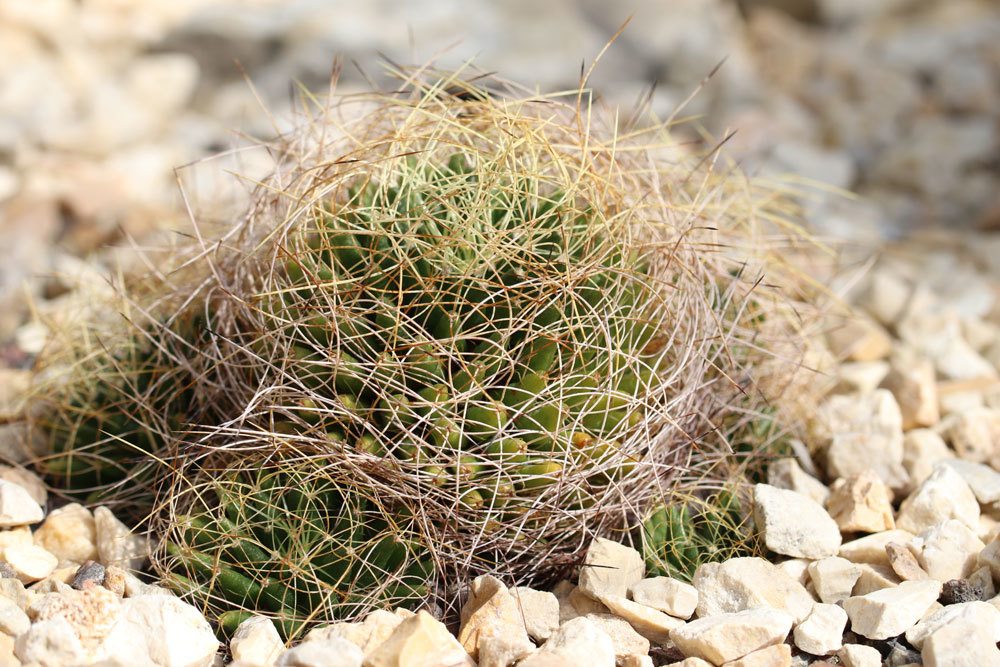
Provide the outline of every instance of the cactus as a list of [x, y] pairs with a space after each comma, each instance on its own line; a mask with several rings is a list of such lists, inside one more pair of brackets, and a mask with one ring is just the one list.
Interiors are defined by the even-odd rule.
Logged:
[[318, 614], [322, 621], [349, 617], [358, 605], [372, 598], [393, 606], [414, 606], [426, 597], [434, 566], [427, 549], [421, 547], [411, 517], [393, 507], [386, 507], [322, 475], [322, 470], [293, 460], [248, 462], [240, 469], [231, 468], [210, 487], [203, 487], [196, 502], [168, 528], [172, 539], [165, 547], [171, 562], [167, 582], [181, 592], [196, 592], [221, 610], [220, 623], [224, 627], [244, 609], [253, 609], [270, 615], [287, 641], [300, 636]]
[[650, 576], [667, 576], [690, 582], [699, 566], [705, 563], [718, 562], [741, 556], [762, 555], [762, 550], [754, 530], [751, 517], [744, 510], [738, 494], [734, 490], [722, 489], [702, 498], [681, 499], [654, 509], [643, 521], [641, 530], [643, 551]]

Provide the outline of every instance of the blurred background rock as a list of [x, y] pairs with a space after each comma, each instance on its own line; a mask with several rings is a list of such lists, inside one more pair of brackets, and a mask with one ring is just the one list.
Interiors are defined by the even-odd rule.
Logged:
[[[806, 216], [819, 234], [852, 239], [871, 246], [929, 226], [968, 230], [1000, 228], [1000, 7], [995, 0], [473, 0], [257, 0], [238, 2], [199, 0], [0, 0], [0, 244], [6, 256], [0, 264], [0, 366], [26, 365], [44, 340], [44, 326], [27, 323], [32, 300], [52, 316], [72, 319], [74, 310], [64, 295], [81, 281], [102, 290], [109, 244], [183, 226], [186, 215], [178, 180], [191, 200], [218, 199], [225, 168], [251, 177], [269, 165], [266, 151], [228, 150], [246, 144], [243, 135], [265, 138], [286, 127], [296, 91], [293, 81], [324, 90], [335, 57], [341, 57], [343, 90], [387, 82], [384, 62], [421, 63], [431, 58], [449, 68], [473, 58], [476, 66], [546, 92], [574, 88], [581, 73], [630, 15], [634, 19], [602, 59], [589, 83], [601, 99], [628, 112], [648, 90], [652, 110], [661, 117], [696, 118], [685, 131], [693, 141], [728, 137], [723, 150], [752, 174], [765, 177], [798, 174]], [[176, 167], [222, 152], [210, 169]], [[676, 110], [722, 60], [724, 64], [681, 111]]]

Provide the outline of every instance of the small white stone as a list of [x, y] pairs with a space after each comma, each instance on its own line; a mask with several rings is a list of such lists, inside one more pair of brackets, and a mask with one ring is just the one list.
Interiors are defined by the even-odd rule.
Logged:
[[99, 653], [106, 658], [113, 658], [121, 664], [146, 664], [181, 665], [188, 667], [210, 667], [220, 646], [209, 623], [197, 609], [175, 597], [164, 595], [146, 595], [138, 597], [121, 600], [121, 610], [117, 621], [100, 646]]
[[546, 641], [558, 627], [560, 620], [560, 610], [559, 601], [554, 594], [546, 591], [539, 591], [526, 587], [514, 587], [509, 590], [516, 601], [528, 634], [533, 639], [539, 642]]
[[836, 653], [844, 667], [882, 667], [882, 659], [881, 655], [877, 649], [870, 646], [858, 644], [846, 644]]
[[848, 479], [838, 479], [831, 487], [830, 497], [827, 504], [827, 510], [842, 532], [848, 533], [855, 532], [875, 533], [895, 528], [892, 504], [892, 493], [873, 470], [869, 469], [859, 475]]
[[754, 518], [757, 528], [762, 532], [766, 546], [773, 552], [794, 557], [819, 558], [835, 555], [841, 544], [841, 537], [837, 525], [822, 506], [804, 495], [764, 484], [755, 484], [754, 489]]
[[4, 633], [12, 637], [16, 637], [27, 631], [31, 624], [29, 618], [19, 605], [14, 601], [6, 597], [0, 596], [0, 632]]
[[793, 558], [777, 563], [777, 567], [783, 572], [791, 578], [804, 586], [808, 585], [811, 582], [808, 571], [808, 567], [812, 560]]
[[1000, 410], [989, 408], [976, 408], [950, 417], [946, 423], [942, 423], [943, 431], [942, 435], [948, 440], [960, 458], [977, 463], [989, 463], [996, 468], [998, 462], [997, 453], [1000, 448]]
[[935, 465], [941, 461], [954, 457], [954, 453], [950, 450], [942, 437], [934, 431], [929, 429], [914, 429], [905, 434], [903, 442], [904, 451], [903, 458], [903, 464], [910, 478], [910, 483], [914, 488], [920, 485], [931, 473]]
[[889, 566], [866, 563], [858, 563], [861, 573], [852, 592], [852, 596], [862, 596], [877, 591], [898, 586], [901, 580]]
[[596, 538], [591, 544], [580, 570], [579, 590], [596, 601], [605, 595], [625, 597], [629, 588], [643, 578], [645, 571], [645, 564], [641, 555], [633, 548], [602, 538]]
[[716, 664], [738, 659], [752, 652], [784, 641], [793, 625], [793, 617], [782, 611], [762, 607], [734, 613], [722, 614], [692, 621], [671, 631], [671, 638], [679, 650], [686, 656], [699, 657]]
[[468, 599], [461, 609], [461, 625], [457, 638], [473, 659], [478, 659], [479, 642], [486, 637], [500, 637], [522, 644], [530, 643], [517, 602], [505, 585], [498, 579], [489, 575], [481, 575], [472, 581]]
[[588, 614], [585, 618], [591, 621], [605, 633], [612, 640], [617, 664], [622, 664], [628, 657], [649, 655], [650, 641], [646, 638], [624, 619], [610, 614]]
[[7, 528], [32, 524], [39, 522], [45, 517], [41, 506], [35, 501], [27, 490], [19, 485], [0, 478], [0, 528]]
[[147, 556], [148, 546], [146, 538], [135, 535], [126, 525], [116, 518], [111, 510], [103, 506], [99, 506], [94, 511], [93, 515], [95, 530], [96, 548], [99, 562], [107, 566], [114, 566], [129, 570], [140, 570]]
[[822, 602], [832, 604], [843, 600], [851, 596], [854, 587], [861, 574], [861, 568], [848, 560], [838, 557], [832, 557], [812, 562], [807, 568], [815, 591]]
[[797, 623], [803, 620], [811, 611], [814, 599], [802, 584], [791, 578], [775, 565], [763, 559], [754, 557], [740, 557], [717, 563], [705, 563], [697, 569], [692, 583], [698, 591], [699, 597], [696, 615], [701, 618], [737, 612], [758, 607], [769, 607], [783, 610], [791, 614]]
[[50, 575], [57, 566], [59, 561], [55, 556], [40, 546], [12, 544], [4, 548], [0, 556], [14, 571], [21, 582], [25, 584], [44, 579]]
[[524, 644], [517, 640], [511, 640], [507, 638], [495, 637], [487, 637], [480, 642], [480, 658], [478, 662], [478, 667], [512, 667], [519, 661], [527, 657], [536, 650], [534, 644], [529, 643]]
[[892, 349], [892, 340], [883, 327], [874, 321], [867, 318], [857, 317], [846, 321], [829, 332], [828, 337], [831, 351], [840, 359], [849, 359], [853, 361], [873, 361], [886, 358]]
[[722, 667], [791, 667], [791, 646], [787, 644], [781, 643], [764, 648], [753, 652], [736, 660], [726, 662]]
[[918, 562], [929, 577], [943, 583], [953, 579], [966, 578], [976, 567], [976, 558], [985, 546], [971, 529], [959, 521], [953, 519], [941, 523], [921, 533], [910, 545], [916, 552]]
[[12, 544], [27, 545], [34, 544], [34, 540], [33, 535], [29, 527], [24, 526], [0, 531], [0, 550], [5, 547]]
[[995, 581], [1000, 581], [1000, 537], [996, 537], [977, 555], [977, 568], [987, 567], [989, 568]]
[[861, 474], [869, 469], [873, 470], [886, 485], [895, 490], [905, 489], [909, 484], [909, 477], [902, 463], [902, 434], [897, 441], [880, 434], [855, 432], [835, 434], [825, 452], [826, 470], [829, 478], [850, 478]]
[[48, 493], [47, 488], [43, 481], [35, 474], [29, 470], [19, 467], [0, 465], [0, 480], [11, 482], [20, 486], [27, 491], [34, 501], [43, 508], [47, 505]]
[[931, 580], [902, 582], [897, 586], [876, 591], [866, 595], [848, 598], [843, 605], [851, 621], [851, 627], [853, 631], [869, 639], [886, 639], [902, 634], [916, 624], [937, 599], [941, 591], [942, 583]]
[[837, 385], [833, 388], [833, 393], [870, 393], [877, 389], [888, 373], [890, 367], [887, 361], [880, 361], [854, 362], [846, 362], [837, 366]]
[[544, 645], [519, 665], [531, 665], [533, 660], [540, 665], [545, 665], [544, 658], [553, 656], [563, 659], [566, 663], [599, 667], [612, 667], [617, 663], [613, 642], [607, 634], [591, 620], [585, 617], [579, 617], [563, 623]]
[[949, 605], [923, 619], [906, 632], [906, 640], [917, 649], [921, 649], [925, 640], [944, 626], [957, 621], [971, 621], [988, 629], [994, 643], [1000, 642], [1000, 610], [988, 602], [975, 601]]
[[233, 635], [229, 645], [234, 660], [240, 660], [251, 664], [268, 665], [273, 663], [285, 648], [277, 629], [271, 619], [261, 616], [253, 616], [240, 623]]
[[986, 465], [960, 459], [951, 459], [943, 462], [943, 464], [953, 468], [967, 483], [980, 503], [986, 505], [1000, 501], [1000, 474], [992, 468]]
[[404, 659], [415, 664], [442, 664], [457, 667], [474, 667], [475, 663], [464, 648], [442, 623], [425, 611], [421, 610], [416, 614], [405, 618], [385, 641], [365, 657], [365, 667], [398, 667]]
[[910, 354], [894, 355], [889, 372], [883, 381], [881, 386], [891, 391], [900, 407], [903, 429], [907, 431], [916, 428], [934, 426], [940, 418], [934, 363], [928, 359]]
[[803, 471], [796, 459], [792, 458], [782, 458], [771, 463], [768, 468], [768, 484], [780, 489], [784, 489], [797, 492], [810, 498], [820, 505], [824, 505], [829, 494], [827, 487], [814, 477]]
[[955, 470], [943, 463], [939, 463], [930, 475], [913, 494], [903, 501], [896, 519], [896, 527], [917, 534], [949, 519], [957, 519], [973, 530], [977, 528], [980, 511], [978, 501], [969, 486]]
[[948, 624], [934, 632], [924, 641], [921, 656], [923, 663], [926, 667], [943, 667], [947, 665], [1000, 665], [1000, 651], [997, 647], [997, 639], [989, 627], [982, 624], [976, 619], [962, 619]]
[[630, 592], [633, 601], [681, 619], [689, 619], [693, 614], [698, 604], [698, 591], [694, 586], [669, 577], [655, 577], [645, 579], [633, 585]]
[[14, 652], [23, 665], [35, 664], [49, 666], [65, 666], [90, 664], [87, 654], [73, 628], [65, 618], [56, 617], [48, 620], [35, 622], [28, 631], [22, 634], [16, 639]]
[[843, 646], [843, 637], [848, 618], [847, 614], [841, 607], [831, 604], [818, 604], [814, 606], [812, 613], [801, 623], [795, 627], [793, 635], [794, 643], [799, 649], [814, 655], [831, 655]]
[[91, 512], [77, 503], [72, 503], [51, 512], [35, 533], [35, 542], [56, 556], [61, 563], [72, 563], [81, 564], [88, 560], [97, 560], [96, 534], [94, 518]]
[[340, 637], [330, 637], [325, 639], [304, 642], [295, 647], [282, 652], [276, 662], [276, 667], [361, 667], [365, 656], [360, 649], [348, 640]]
[[912, 532], [898, 529], [871, 534], [843, 544], [840, 549], [838, 555], [854, 563], [866, 563], [889, 566], [889, 561], [885, 549], [886, 545], [891, 542], [907, 545], [915, 536]]
[[669, 631], [685, 623], [681, 620], [654, 609], [619, 596], [604, 596], [601, 601], [613, 614], [626, 621], [641, 635], [650, 641], [659, 644], [665, 643], [669, 638]]

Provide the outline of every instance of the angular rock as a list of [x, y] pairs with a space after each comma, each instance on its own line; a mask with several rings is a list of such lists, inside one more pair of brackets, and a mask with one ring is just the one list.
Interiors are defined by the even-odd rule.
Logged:
[[871, 467], [892, 489], [900, 488], [908, 479], [902, 464], [903, 446], [902, 417], [895, 399], [888, 390], [880, 389], [865, 395], [836, 395], [829, 398], [818, 408], [810, 429], [813, 446], [826, 452], [827, 475], [832, 478], [854, 476]]
[[34, 601], [29, 609], [29, 613], [36, 622], [61, 617], [68, 621], [85, 649], [93, 654], [119, 620], [122, 608], [122, 601], [112, 593], [102, 587], [95, 587], [84, 591], [77, 591], [70, 589], [64, 592], [50, 593], [41, 596]]
[[900, 407], [903, 431], [908, 431], [915, 428], [935, 426], [940, 417], [934, 363], [928, 359], [911, 354], [894, 355], [890, 365], [890, 369], [880, 386], [891, 391]]
[[976, 558], [985, 546], [971, 529], [958, 520], [950, 519], [923, 532], [911, 542], [911, 547], [916, 553], [918, 562], [930, 578], [941, 582], [967, 577], [976, 567]]
[[535, 590], [527, 587], [517, 587], [509, 589], [516, 602], [527, 632], [530, 637], [539, 642], [546, 641], [558, 627], [560, 620], [560, 610], [559, 601], [553, 593]]
[[893, 542], [901, 544], [908, 544], [914, 537], [914, 533], [898, 529], [871, 534], [842, 544], [838, 554], [841, 557], [855, 563], [867, 563], [888, 566], [889, 562], [885, 547], [888, 543]]
[[921, 620], [906, 632], [906, 640], [917, 649], [921, 649], [925, 640], [940, 629], [950, 624], [958, 622], [969, 622], [987, 629], [994, 643], [1000, 642], [1000, 609], [986, 602], [975, 601], [945, 606], [933, 614]]
[[950, 605], [975, 601], [982, 601], [985, 599], [982, 593], [982, 590], [975, 587], [966, 579], [953, 579], [944, 582], [941, 595], [938, 602], [943, 605]]
[[23, 665], [63, 666], [82, 665], [89, 664], [88, 656], [71, 625], [62, 616], [34, 623], [27, 632], [20, 635], [15, 642], [14, 653]]
[[58, 559], [41, 546], [12, 544], [4, 548], [0, 554], [0, 558], [12, 568], [20, 581], [26, 584], [46, 578], [53, 572], [58, 564]]
[[853, 596], [860, 596], [877, 591], [898, 586], [901, 581], [892, 569], [888, 566], [865, 563], [858, 563], [861, 573], [852, 591]]
[[700, 658], [694, 657], [688, 657], [681, 661], [671, 663], [666, 667], [714, 667], [711, 663]]
[[1000, 581], [1000, 537], [997, 537], [987, 545], [978, 555], [976, 564], [977, 568], [988, 567], [993, 577], [994, 581]]
[[679, 650], [686, 656], [698, 657], [717, 664], [741, 658], [752, 652], [783, 642], [792, 627], [793, 619], [788, 613], [774, 609], [762, 607], [733, 613], [725, 613], [695, 620], [671, 631], [671, 638]]
[[980, 511], [978, 502], [968, 485], [955, 470], [943, 463], [939, 463], [928, 478], [902, 504], [896, 518], [897, 528], [917, 534], [949, 519], [957, 519], [973, 530], [977, 528]]
[[474, 659], [478, 658], [479, 642], [486, 637], [499, 637], [525, 644], [530, 642], [517, 602], [503, 583], [494, 577], [487, 575], [476, 577], [470, 588], [470, 595], [461, 612], [461, 625], [457, 639]]
[[475, 663], [468, 654], [465, 649], [451, 634], [444, 625], [432, 617], [428, 612], [420, 610], [416, 615], [404, 620], [382, 644], [366, 657], [365, 667], [404, 667], [411, 664], [444, 665], [451, 667], [475, 667]]
[[723, 667], [790, 667], [792, 663], [791, 652], [791, 647], [787, 644], [782, 643], [770, 646], [753, 652], [739, 659], [724, 663]]
[[524, 644], [517, 640], [513, 640], [497, 637], [485, 637], [480, 643], [480, 656], [477, 667], [511, 667], [520, 660], [525, 658], [535, 651], [535, 646], [530, 643]]
[[675, 617], [686, 620], [692, 616], [697, 606], [698, 600], [698, 591], [694, 586], [669, 577], [660, 576], [641, 580], [632, 586], [630, 592], [632, 600], [642, 605], [647, 606]]
[[991, 571], [988, 567], [979, 566], [967, 579], [972, 586], [981, 592], [979, 600], [988, 600], [997, 594]]
[[831, 557], [809, 563], [808, 572], [815, 591], [820, 600], [824, 603], [832, 604], [843, 600], [851, 596], [854, 587], [861, 574], [861, 567], [845, 559], [838, 557]]
[[899, 635], [914, 626], [937, 599], [941, 591], [941, 583], [931, 580], [902, 582], [896, 587], [879, 590], [865, 595], [848, 598], [843, 605], [850, 619], [852, 631], [869, 639], [885, 639]]
[[16, 637], [27, 631], [31, 623], [28, 617], [22, 608], [14, 601], [6, 597], [0, 597], [0, 632], [4, 633], [12, 637]]
[[899, 578], [904, 581], [912, 581], [921, 580], [929, 578], [927, 572], [923, 570], [913, 553], [909, 548], [894, 542], [891, 542], [886, 545], [886, 552], [889, 560], [890, 566]]
[[295, 647], [282, 652], [275, 663], [275, 667], [361, 667], [364, 659], [363, 652], [355, 645], [342, 637], [330, 637], [325, 639], [304, 642]]
[[568, 600], [574, 610], [575, 615], [580, 615], [608, 613], [607, 608], [601, 603], [583, 591], [577, 586], [572, 589], [568, 595]]
[[956, 471], [968, 485], [981, 505], [988, 505], [1000, 501], [1000, 473], [986, 465], [960, 459], [951, 459], [943, 462], [943, 465], [947, 465]]
[[779, 569], [791, 578], [804, 586], [808, 586], [811, 582], [808, 570], [808, 565], [813, 561], [798, 558], [800, 559], [790, 559], [777, 563]]
[[948, 624], [934, 632], [924, 641], [921, 656], [924, 667], [943, 667], [947, 665], [1000, 665], [1000, 651], [997, 647], [997, 640], [989, 628], [972, 620], [960, 620]]
[[230, 641], [230, 651], [234, 660], [243, 661], [252, 664], [271, 665], [285, 649], [284, 643], [271, 619], [261, 616], [252, 616], [239, 624]]
[[881, 655], [877, 649], [870, 646], [858, 644], [846, 644], [836, 653], [844, 667], [882, 667], [882, 659]]
[[846, 612], [839, 606], [831, 604], [816, 604], [811, 614], [801, 623], [796, 626], [793, 633], [793, 639], [796, 646], [803, 651], [815, 655], [831, 655], [843, 646], [843, 637], [848, 619]]
[[[99, 657], [108, 660], [113, 659], [122, 664], [150, 664], [166, 667], [210, 667], [220, 646], [210, 625], [196, 608], [175, 597], [163, 595], [146, 595], [122, 600], [118, 620], [97, 650]], [[92, 594], [94, 589], [79, 594]]]
[[563, 659], [566, 665], [590, 665], [594, 667], [613, 667], [615, 663], [615, 652], [612, 640], [604, 631], [590, 619], [585, 617], [578, 617], [563, 623], [559, 628], [541, 648], [526, 659], [517, 667], [541, 667], [549, 663], [544, 662], [551, 658]]
[[769, 607], [783, 610], [790, 614], [797, 623], [803, 620], [811, 611], [814, 600], [804, 586], [792, 579], [773, 564], [763, 559], [754, 557], [741, 557], [718, 563], [705, 563], [698, 568], [692, 582], [699, 594], [699, 599], [696, 614], [699, 618], [710, 617], [725, 613], [732, 613], [759, 607]]
[[0, 597], [13, 601], [21, 610], [27, 610], [29, 603], [29, 596], [22, 582], [15, 578], [5, 578], [0, 580]]
[[70, 582], [71, 587], [77, 590], [84, 590], [91, 587], [103, 585], [106, 575], [106, 568], [102, 565], [94, 561], [87, 561], [80, 566], [74, 574]]
[[756, 526], [762, 533], [767, 548], [773, 552], [794, 557], [819, 558], [835, 555], [841, 544], [840, 530], [823, 507], [807, 497], [793, 491], [784, 490], [764, 484], [756, 484], [754, 488], [753, 511]]
[[9, 545], [15, 544], [22, 545], [34, 545], [34, 539], [31, 529], [27, 526], [22, 526], [0, 531], [0, 550]]
[[795, 458], [788, 457], [775, 460], [768, 467], [767, 476], [768, 484], [777, 488], [794, 491], [810, 498], [820, 505], [824, 505], [829, 494], [827, 487], [817, 479], [804, 471]]
[[128, 527], [116, 518], [111, 510], [103, 506], [98, 506], [93, 513], [95, 531], [96, 547], [99, 561], [106, 566], [114, 566], [127, 570], [140, 570], [148, 555], [148, 542], [145, 537], [134, 535]]
[[98, 558], [96, 544], [96, 534], [94, 518], [90, 511], [75, 502], [51, 512], [40, 527], [36, 531], [34, 536], [36, 544], [43, 547], [58, 558], [61, 563], [73, 563], [78, 564]]
[[952, 446], [961, 459], [978, 463], [988, 463], [997, 468], [997, 453], [1000, 448], [1000, 411], [992, 408], [974, 408], [956, 415], [948, 420], [948, 424], [941, 424], [944, 428], [942, 435]]
[[633, 548], [602, 538], [596, 538], [591, 544], [580, 570], [579, 590], [596, 601], [605, 595], [625, 597], [630, 587], [642, 579], [645, 573], [645, 564], [641, 555]]
[[884, 328], [873, 320], [863, 317], [849, 319], [829, 332], [828, 337], [831, 351], [840, 359], [849, 359], [853, 361], [873, 361], [886, 358], [892, 349], [892, 340]]
[[935, 465], [940, 462], [954, 457], [954, 453], [950, 450], [942, 437], [936, 432], [929, 429], [914, 429], [906, 433], [903, 440], [903, 465], [910, 478], [910, 485], [914, 488], [920, 485], [931, 473]]
[[405, 618], [401, 615], [383, 610], [374, 610], [367, 615], [362, 622], [341, 622], [312, 629], [302, 641], [323, 641], [335, 637], [346, 639], [360, 648], [366, 656], [390, 636], [395, 629]]
[[682, 620], [675, 618], [655, 609], [640, 604], [620, 596], [606, 596], [602, 598], [602, 603], [614, 614], [627, 622], [643, 637], [657, 644], [665, 644], [669, 639], [669, 634], [671, 630], [683, 624]]
[[24, 487], [4, 479], [0, 479], [0, 528], [9, 528], [37, 523], [44, 519], [44, 511], [39, 504]]
[[624, 619], [608, 614], [589, 614], [585, 617], [606, 633], [611, 640], [614, 648], [617, 664], [621, 664], [631, 656], [643, 656], [648, 655], [650, 647], [650, 641], [635, 630], [631, 624]]
[[887, 361], [878, 360], [866, 362], [848, 362], [840, 364], [837, 368], [837, 383], [832, 392], [843, 394], [858, 393], [867, 394], [877, 389], [889, 371], [889, 365]]
[[892, 504], [892, 493], [873, 470], [868, 469], [859, 475], [848, 479], [838, 479], [831, 487], [827, 510], [841, 531], [846, 533], [855, 532], [873, 533], [895, 529]]
[[0, 480], [13, 483], [23, 488], [39, 506], [43, 508], [47, 505], [48, 493], [45, 483], [34, 473], [24, 468], [4, 465], [0, 465]]

